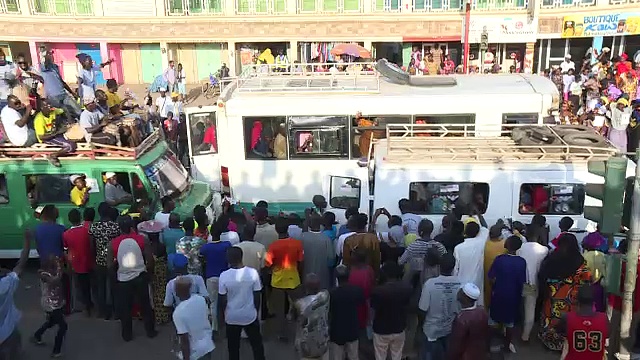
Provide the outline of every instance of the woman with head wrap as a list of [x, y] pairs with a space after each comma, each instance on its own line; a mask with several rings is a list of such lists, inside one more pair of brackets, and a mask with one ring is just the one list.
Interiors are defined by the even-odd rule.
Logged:
[[538, 336], [544, 345], [550, 350], [561, 351], [565, 339], [562, 334], [556, 332], [556, 327], [563, 315], [573, 310], [576, 299], [577, 292], [580, 286], [591, 283], [591, 274], [583, 257], [580, 252], [576, 237], [570, 233], [564, 233], [559, 236], [557, 249], [544, 260], [539, 270], [539, 280], [540, 292], [544, 299], [539, 332]]

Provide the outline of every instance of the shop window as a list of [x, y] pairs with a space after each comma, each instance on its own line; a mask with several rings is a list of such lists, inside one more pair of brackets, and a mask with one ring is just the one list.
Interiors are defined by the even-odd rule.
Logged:
[[353, 117], [352, 120], [351, 157], [355, 159], [366, 156], [369, 151], [371, 140], [376, 139], [382, 139], [386, 138], [386, 128], [388, 124], [411, 124], [411, 116], [405, 115], [386, 115], [382, 116], [372, 115], [373, 116]]
[[[442, 115], [416, 115], [414, 123], [417, 124], [448, 124], [447, 129], [452, 132], [446, 136], [474, 136], [475, 126], [475, 114], [444, 114]], [[437, 131], [433, 127], [430, 131]]]
[[482, 214], [486, 212], [489, 196], [489, 184], [485, 183], [465, 182], [412, 182], [409, 186], [409, 198], [411, 211], [417, 214], [446, 214], [451, 213], [455, 208], [458, 213], [469, 215]]
[[7, 181], [6, 177], [4, 174], [0, 174], [0, 204], [5, 204], [9, 203], [9, 197]]
[[348, 118], [344, 116], [292, 116], [288, 118], [289, 144], [289, 150], [290, 158], [304, 159], [309, 158], [348, 158], [349, 154], [349, 149]]
[[577, 215], [582, 214], [584, 206], [585, 190], [583, 184], [555, 184], [534, 183], [530, 184], [522, 184], [520, 188], [519, 213], [524, 214], [565, 215]]
[[244, 128], [245, 152], [247, 159], [255, 159], [272, 160], [276, 159], [287, 160], [287, 146], [286, 117], [282, 116], [276, 117], [243, 117]]
[[191, 150], [193, 155], [213, 154], [217, 153], [218, 146], [217, 141], [216, 112], [207, 112], [205, 113], [195, 113], [189, 115], [188, 123], [190, 127], [191, 137], [190, 135], [191, 145]]
[[28, 200], [33, 204], [60, 203], [70, 203], [70, 192], [73, 187], [70, 178], [72, 174], [57, 174], [53, 175], [47, 174], [41, 175], [26, 175], [25, 178]]
[[556, 58], [563, 59], [566, 54], [567, 49], [566, 44], [567, 46], [567, 40], [565, 39], [551, 39], [549, 45], [550, 46], [549, 57], [551, 59]]
[[331, 177], [330, 194], [330, 198], [329, 203], [332, 208], [345, 209], [352, 207], [359, 207], [360, 201], [361, 181], [357, 178], [334, 176]]

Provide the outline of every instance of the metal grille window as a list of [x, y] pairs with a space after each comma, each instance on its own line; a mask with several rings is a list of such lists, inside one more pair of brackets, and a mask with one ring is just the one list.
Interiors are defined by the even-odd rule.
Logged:
[[286, 13], [287, 8], [286, 3], [287, 0], [236, 0], [236, 14], [279, 14]]
[[373, 7], [374, 11], [379, 12], [396, 12], [401, 10], [401, 4], [400, 0], [373, 0]]
[[461, 10], [463, 4], [462, 0], [413, 0], [413, 5], [414, 11], [419, 12], [442, 11], [457, 11]]
[[30, 6], [32, 14], [39, 15], [94, 15], [93, 6], [93, 0], [30, 0]]
[[528, 4], [528, 0], [474, 0], [472, 7], [475, 10], [500, 10], [519, 9], [523, 9], [527, 8]]
[[559, 8], [572, 7], [595, 6], [596, 4], [596, 0], [542, 0], [542, 8]]
[[0, 0], [0, 13], [19, 13], [20, 11], [19, 4], [18, 0]]
[[[337, 13], [360, 12], [362, 11], [361, 0], [298, 0], [298, 13]], [[380, 1], [391, 1], [389, 0], [377, 0]], [[400, 0], [392, 0], [396, 2]]]
[[166, 0], [167, 14], [170, 15], [201, 15], [222, 14], [224, 10], [223, 5], [223, 0]]

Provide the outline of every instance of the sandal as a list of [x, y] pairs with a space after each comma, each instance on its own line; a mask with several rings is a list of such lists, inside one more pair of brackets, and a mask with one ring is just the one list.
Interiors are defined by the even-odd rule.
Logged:
[[50, 164], [56, 167], [60, 167], [61, 165], [61, 164], [58, 158], [52, 155], [51, 155], [47, 158]]

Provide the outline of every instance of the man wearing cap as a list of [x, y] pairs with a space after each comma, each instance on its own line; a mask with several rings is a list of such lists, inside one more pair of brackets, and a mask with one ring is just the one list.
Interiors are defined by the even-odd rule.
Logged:
[[87, 186], [86, 181], [86, 175], [82, 174], [80, 175], [74, 175], [70, 176], [70, 181], [74, 186], [70, 192], [70, 199], [73, 204], [80, 207], [85, 206], [88, 201], [89, 197], [89, 193], [90, 187]]
[[454, 320], [448, 346], [448, 354], [447, 358], [451, 360], [472, 360], [481, 359], [488, 353], [489, 337], [489, 333], [488, 316], [484, 308], [476, 305], [476, 301], [481, 298], [481, 291], [474, 283], [466, 283], [458, 292], [458, 301], [461, 306], [461, 310]]
[[116, 144], [116, 140], [115, 136], [106, 133], [101, 130], [109, 123], [104, 116], [98, 109], [94, 97], [83, 97], [83, 103], [85, 107], [80, 116], [79, 123], [84, 133], [86, 143], [92, 143], [90, 142], [101, 144], [114, 145]]
[[161, 119], [166, 119], [167, 115], [173, 108], [173, 103], [171, 99], [167, 95], [167, 88], [159, 88], [160, 96], [156, 99], [155, 104], [155, 111]]
[[110, 206], [115, 206], [132, 201], [132, 195], [126, 192], [121, 185], [117, 182], [116, 173], [112, 172], [106, 172], [105, 175], [106, 182], [105, 185], [105, 200]]
[[575, 65], [573, 61], [571, 61], [571, 56], [570, 54], [566, 54], [564, 58], [564, 60], [560, 65], [561, 72], [564, 74], [568, 72], [570, 70], [568, 69], [573, 69], [575, 72]]

